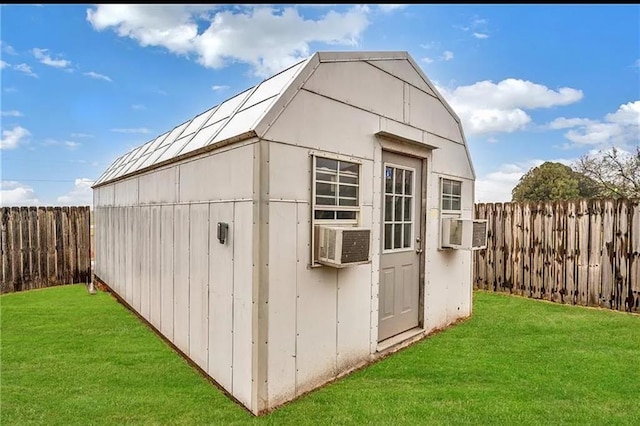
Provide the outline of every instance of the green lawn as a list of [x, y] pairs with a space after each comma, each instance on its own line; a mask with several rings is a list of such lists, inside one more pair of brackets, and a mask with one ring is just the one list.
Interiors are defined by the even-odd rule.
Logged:
[[90, 297], [83, 285], [74, 285], [1, 296], [1, 401], [0, 424], [5, 425], [41, 424], [45, 425], [132, 424], [233, 424], [256, 423], [279, 424], [471, 424], [544, 425], [567, 424], [640, 424], [640, 317], [628, 314], [557, 305], [497, 294], [475, 293], [473, 317], [466, 321], [261, 418], [254, 418], [219, 392], [106, 292]]

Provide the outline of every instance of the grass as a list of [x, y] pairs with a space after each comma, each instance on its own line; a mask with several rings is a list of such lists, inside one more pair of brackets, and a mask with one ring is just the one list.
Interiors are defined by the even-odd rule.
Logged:
[[502, 295], [479, 292], [474, 295], [474, 317], [344, 379], [312, 393], [264, 417], [255, 418], [219, 392], [106, 292], [90, 297], [82, 284], [5, 295], [1, 297], [1, 353], [0, 424], [5, 425], [43, 424], [50, 425], [127, 424], [338, 424], [517, 424], [640, 424], [640, 316], [553, 304]]

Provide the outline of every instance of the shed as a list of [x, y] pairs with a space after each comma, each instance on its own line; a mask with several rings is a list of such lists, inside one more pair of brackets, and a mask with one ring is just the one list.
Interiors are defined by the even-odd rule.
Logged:
[[319, 52], [117, 158], [93, 185], [96, 247], [95, 279], [110, 288], [203, 371], [254, 414], [260, 414], [471, 314], [472, 304], [472, 258], [469, 250], [472, 224], [475, 176], [459, 118], [407, 52]]

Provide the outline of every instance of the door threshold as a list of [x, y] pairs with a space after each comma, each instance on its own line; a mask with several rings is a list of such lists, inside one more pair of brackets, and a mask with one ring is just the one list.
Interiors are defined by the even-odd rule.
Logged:
[[388, 338], [378, 343], [376, 350], [376, 352], [381, 352], [385, 351], [390, 348], [413, 338], [420, 335], [423, 335], [425, 330], [420, 327], [415, 327], [399, 334]]

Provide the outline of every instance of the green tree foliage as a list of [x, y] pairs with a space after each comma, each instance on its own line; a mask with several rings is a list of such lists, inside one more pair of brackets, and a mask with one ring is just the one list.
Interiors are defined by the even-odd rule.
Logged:
[[537, 202], [566, 200], [584, 198], [591, 198], [599, 195], [598, 185], [593, 180], [586, 176], [573, 170], [569, 167], [563, 164], [556, 162], [546, 162], [541, 165], [530, 169], [525, 175], [521, 177], [520, 181], [512, 191], [512, 201], [517, 202], [532, 201]]
[[638, 145], [634, 152], [625, 152], [614, 148], [589, 155], [583, 156], [576, 164], [575, 169], [582, 174], [587, 176], [597, 183], [600, 188], [599, 191], [602, 196], [614, 198], [640, 198], [640, 145]]

